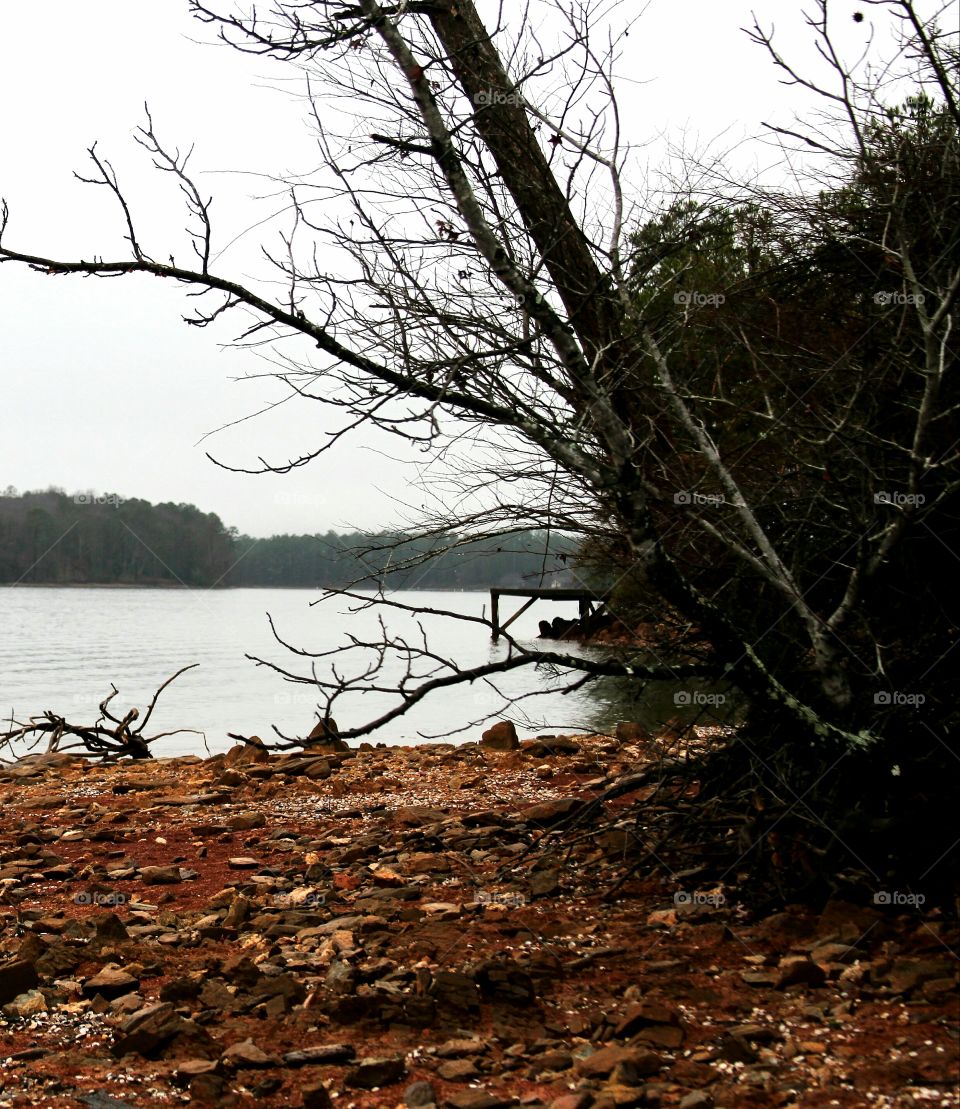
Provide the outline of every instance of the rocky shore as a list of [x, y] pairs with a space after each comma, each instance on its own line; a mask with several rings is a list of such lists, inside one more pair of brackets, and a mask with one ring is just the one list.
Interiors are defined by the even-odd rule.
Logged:
[[0, 1104], [105, 1109], [149, 1105], [400, 1107], [602, 1109], [633, 1106], [958, 1106], [957, 922], [921, 905], [828, 903], [818, 913], [797, 905], [760, 918], [738, 903], [735, 886], [699, 887], [696, 875], [639, 872], [609, 896], [644, 842], [635, 818], [616, 822], [637, 796], [611, 798], [598, 824], [595, 801], [618, 776], [640, 771], [657, 757], [657, 741], [641, 735], [516, 738], [502, 725], [482, 743], [321, 750], [280, 756], [249, 746], [215, 757], [100, 765], [66, 755], [38, 756], [0, 770]]

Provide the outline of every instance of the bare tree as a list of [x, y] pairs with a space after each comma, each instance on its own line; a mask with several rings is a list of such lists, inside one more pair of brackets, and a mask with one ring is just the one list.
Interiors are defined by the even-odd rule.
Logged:
[[[192, 11], [227, 43], [300, 72], [322, 164], [315, 174], [285, 181], [290, 227], [264, 254], [272, 273], [258, 283], [224, 277], [213, 268], [210, 206], [188, 172], [187, 158], [161, 145], [148, 114], [139, 142], [181, 189], [189, 216], [190, 264], [142, 242], [134, 202], [94, 145], [90, 181], [114, 194], [130, 252], [117, 261], [56, 259], [13, 248], [4, 204], [0, 259], [59, 274], [149, 273], [184, 284], [201, 299], [190, 324], [206, 326], [229, 312], [249, 314], [240, 342], [269, 345], [277, 376], [293, 393], [341, 410], [341, 427], [307, 456], [263, 465], [276, 472], [309, 463], [359, 426], [370, 425], [433, 450], [493, 460], [473, 466], [457, 506], [428, 526], [508, 533], [522, 523], [580, 533], [619, 555], [618, 574], [636, 582], [651, 611], [668, 609], [709, 646], [706, 654], [589, 663], [567, 652], [533, 653], [515, 642], [497, 667], [465, 669], [405, 640], [346, 644], [368, 654], [354, 676], [317, 669], [318, 658], [297, 649], [307, 673], [276, 667], [289, 680], [313, 683], [330, 707], [350, 689], [377, 689], [378, 658], [398, 649], [411, 663], [389, 720], [438, 687], [473, 682], [510, 668], [547, 663], [585, 678], [613, 672], [641, 681], [713, 674], [742, 688], [760, 708], [761, 728], [783, 728], [783, 742], [751, 750], [721, 782], [755, 780], [789, 800], [814, 787], [834, 762], [864, 749], [890, 773], [890, 731], [916, 724], [916, 703], [891, 700], [949, 645], [953, 617], [938, 621], [918, 651], [905, 650], [902, 596], [891, 620], [875, 598], [880, 579], [914, 598], [916, 536], [944, 536], [956, 504], [956, 358], [951, 346], [960, 274], [955, 206], [958, 175], [956, 43], [907, 0], [877, 0], [867, 6], [900, 19], [904, 41], [883, 78], [899, 76], [895, 92], [927, 89], [926, 107], [898, 115], [879, 78], [844, 62], [823, 0], [815, 3], [807, 24], [833, 75], [830, 84], [803, 77], [758, 26], [752, 35], [789, 80], [820, 96], [835, 115], [828, 132], [782, 130], [826, 158], [838, 188], [832, 200], [802, 191], [753, 198], [780, 230], [735, 279], [748, 307], [709, 325], [704, 315], [735, 290], [681, 284], [703, 278], [696, 219], [646, 252], [641, 231], [650, 218], [631, 192], [630, 155], [616, 94], [619, 7], [555, 5], [546, 31], [503, 13], [488, 28], [471, 0], [280, 2], [245, 14], [192, 0]], [[816, 321], [797, 309], [797, 288], [845, 279], [852, 309], [836, 332], [807, 343], [799, 332]], [[889, 292], [897, 326], [871, 318], [865, 295]], [[952, 709], [931, 722], [947, 752]], [[747, 220], [732, 237], [737, 250], [764, 222]], [[891, 347], [878, 356], [866, 339], [878, 326]], [[737, 206], [729, 195], [712, 212], [734, 219]], [[922, 176], [938, 167], [944, 187], [932, 191]], [[786, 273], [805, 277], [792, 291], [774, 282]], [[868, 201], [881, 212], [871, 224], [861, 210]], [[788, 312], [794, 332], [777, 331]]]
[[47, 739], [46, 753], [82, 752], [86, 755], [106, 759], [128, 757], [136, 760], [153, 758], [148, 746], [159, 739], [183, 733], [202, 734], [193, 729], [183, 728], [148, 736], [143, 734], [151, 718], [161, 693], [182, 674], [200, 664], [195, 663], [182, 668], [161, 684], [153, 695], [142, 720], [137, 724], [140, 714], [139, 709], [132, 707], [121, 716], [116, 716], [110, 704], [119, 692], [115, 686], [111, 686], [112, 692], [99, 703], [100, 716], [90, 725], [72, 723], [58, 713], [48, 710], [24, 722], [10, 721], [10, 726], [0, 733], [0, 746], [4, 746], [18, 758], [23, 756], [22, 746], [35, 746], [43, 737]]

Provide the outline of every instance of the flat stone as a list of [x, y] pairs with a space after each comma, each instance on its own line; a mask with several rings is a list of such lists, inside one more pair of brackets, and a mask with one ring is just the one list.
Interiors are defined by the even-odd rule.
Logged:
[[264, 814], [259, 812], [248, 812], [244, 813], [236, 813], [226, 818], [226, 823], [229, 828], [234, 831], [244, 831], [264, 827], [266, 823], [266, 819]]
[[508, 1107], [516, 1104], [516, 1099], [507, 1095], [499, 1095], [481, 1090], [468, 1090], [461, 1093], [455, 1094], [445, 1100], [444, 1105], [450, 1109], [508, 1109]]
[[251, 1040], [247, 1039], [232, 1045], [223, 1052], [220, 1059], [224, 1064], [238, 1068], [254, 1068], [273, 1067], [279, 1065], [280, 1060], [277, 1056], [266, 1053]]
[[583, 1058], [576, 1060], [574, 1070], [581, 1076], [591, 1078], [606, 1078], [619, 1068], [629, 1068], [631, 1074], [638, 1076], [648, 1076], [658, 1072], [662, 1064], [661, 1058], [653, 1053], [633, 1048], [611, 1046], [602, 1048]]
[[114, 999], [136, 991], [139, 987], [139, 980], [134, 976], [120, 969], [106, 968], [84, 982], [82, 992], [85, 997], [92, 998], [98, 994], [108, 1000]]
[[478, 1077], [481, 1073], [472, 1059], [467, 1058], [463, 1059], [450, 1059], [443, 1062], [437, 1069], [438, 1076], [446, 1081], [466, 1082]]
[[228, 859], [228, 867], [235, 870], [256, 869], [260, 867], [261, 863], [257, 860], [251, 857], [233, 857]]
[[404, 1057], [391, 1057], [389, 1058], [364, 1058], [345, 1075], [345, 1085], [349, 1088], [370, 1090], [393, 1084], [403, 1079], [407, 1071]]
[[146, 866], [139, 869], [139, 876], [142, 882], [147, 885], [174, 884], [179, 884], [182, 880], [180, 868], [176, 866]]
[[188, 1079], [201, 1074], [214, 1073], [220, 1064], [215, 1060], [200, 1059], [188, 1059], [178, 1064], [175, 1073]]
[[584, 807], [585, 802], [576, 797], [563, 797], [530, 806], [522, 810], [521, 815], [525, 822], [541, 826], [550, 826], [566, 818]]
[[283, 1062], [285, 1066], [294, 1067], [317, 1065], [339, 1065], [351, 1062], [355, 1057], [355, 1050], [351, 1044], [328, 1044], [326, 1045], [316, 1045], [288, 1053], [283, 1056]]
[[489, 1049], [485, 1041], [478, 1039], [451, 1039], [437, 1046], [435, 1053], [437, 1057], [445, 1059], [452, 1059], [487, 1053]]

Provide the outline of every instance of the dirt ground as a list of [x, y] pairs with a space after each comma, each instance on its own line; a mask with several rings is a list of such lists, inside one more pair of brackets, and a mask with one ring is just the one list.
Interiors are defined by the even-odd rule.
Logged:
[[738, 901], [735, 884], [700, 888], [695, 875], [640, 872], [609, 895], [637, 853], [636, 795], [609, 801], [602, 825], [575, 819], [617, 776], [644, 768], [651, 744], [580, 735], [501, 743], [331, 750], [280, 756], [241, 747], [224, 756], [103, 765], [68, 756], [36, 757], [0, 771], [0, 1106], [112, 1107], [169, 1104], [493, 1109], [510, 1105], [579, 1109], [631, 1106], [959, 1107], [958, 921], [937, 908], [909, 903], [828, 903], [818, 911], [794, 905], [760, 917]]

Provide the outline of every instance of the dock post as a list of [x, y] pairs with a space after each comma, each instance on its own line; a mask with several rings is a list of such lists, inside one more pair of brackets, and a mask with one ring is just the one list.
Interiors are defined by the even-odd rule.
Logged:
[[491, 611], [492, 633], [492, 639], [495, 643], [499, 638], [500, 627], [499, 622], [499, 592], [491, 588]]

